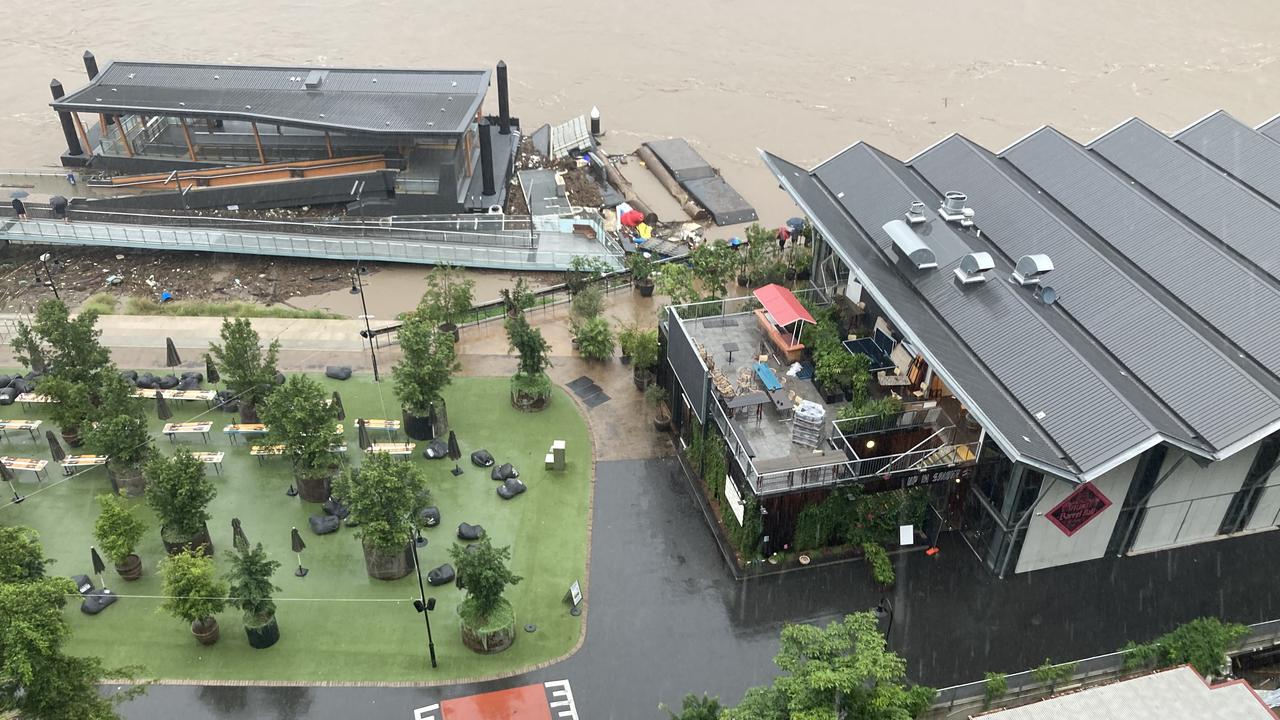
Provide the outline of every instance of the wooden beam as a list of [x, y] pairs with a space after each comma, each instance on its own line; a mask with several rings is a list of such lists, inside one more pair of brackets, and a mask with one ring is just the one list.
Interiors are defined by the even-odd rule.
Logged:
[[72, 116], [80, 138], [83, 144], [85, 153], [92, 156], [93, 150], [89, 143], [86, 131], [81, 120], [76, 112], [71, 112]]
[[198, 160], [197, 154], [192, 139], [189, 128], [184, 118], [179, 118], [186, 144], [189, 151], [190, 158], [193, 162]]
[[251, 122], [251, 126], [260, 160], [260, 163], [265, 164], [266, 160], [263, 146], [258, 129], [255, 122]]
[[129, 157], [134, 157], [134, 151], [128, 138], [127, 133], [123, 125], [123, 120], [121, 116], [117, 115], [115, 118], [115, 123], [125, 147]]
[[329, 158], [333, 158], [335, 157], [332, 143], [330, 135], [326, 130], [324, 134], [327, 152]]

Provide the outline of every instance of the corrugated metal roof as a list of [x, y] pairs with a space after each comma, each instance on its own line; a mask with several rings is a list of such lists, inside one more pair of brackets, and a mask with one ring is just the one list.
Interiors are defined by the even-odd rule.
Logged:
[[1177, 134], [1174, 139], [1249, 186], [1273, 202], [1280, 205], [1280, 143], [1262, 134], [1237, 120], [1224, 111], [1219, 110]]
[[1280, 225], [1280, 209], [1194, 154], [1148, 124], [1134, 118], [1092, 142], [1088, 148], [1098, 153], [1200, 227], [1215, 236], [1242, 257], [1265, 271], [1273, 281], [1280, 278], [1280, 254], [1276, 248], [1274, 233]]
[[[1106, 360], [1092, 362], [1163, 435], [1195, 445], [1199, 441], [1188, 433], [1183, 421], [1216, 450], [1241, 440], [1255, 428], [1280, 419], [1280, 400], [1221, 350], [1156, 297], [1124, 258], [1115, 261], [1084, 237], [1090, 232], [1060, 211], [1009, 164], [960, 136], [953, 136], [913, 159], [911, 165], [938, 190], [959, 189], [966, 193], [982, 235], [1010, 263], [1027, 254], [1046, 253], [1057, 269], [1044, 280], [1059, 292], [1058, 306], [1142, 382], [1118, 374]], [[1213, 377], [1213, 392], [1206, 392], [1202, 383], [1188, 382], [1188, 378]]]
[[[1002, 383], [1061, 449], [1067, 458], [1086, 474], [1155, 435], [1155, 428], [1079, 352], [1086, 339], [1066, 340], [1045, 317], [1054, 311], [1035, 300], [1031, 290], [1007, 282], [1009, 266], [992, 271], [994, 280], [974, 287], [958, 288], [953, 272], [964, 253], [987, 249], [960, 233], [931, 209], [925, 212], [931, 219], [916, 228], [931, 247], [951, 248], [939, 253], [937, 270], [907, 271], [919, 291], [962, 339], [965, 344]], [[898, 161], [860, 144], [814, 171], [822, 182], [841, 197], [839, 201], [860, 227], [887, 253], [892, 242], [881, 226], [889, 220], [900, 218], [913, 201], [922, 201], [936, 209], [941, 197]]]
[[1280, 290], [1215, 244], [1221, 242], [1191, 228], [1104, 165], [1103, 161], [1056, 131], [1045, 127], [1005, 151], [1003, 155], [1030, 179], [1116, 250], [1270, 371], [1280, 375], [1280, 313]]
[[[895, 268], [894, 263], [837, 202], [836, 195], [844, 190], [827, 186], [811, 173], [768, 153], [761, 153], [764, 159], [787, 190], [845, 259], [856, 268], [868, 290], [891, 317], [891, 321], [919, 347], [947, 384], [984, 425], [992, 437], [1011, 455], [1040, 465], [1061, 475], [1073, 476], [1077, 469], [1061, 457], [1062, 452], [1036, 424], [1030, 414], [966, 346], [954, 329]], [[885, 180], [885, 172], [876, 175]], [[933, 272], [951, 272], [939, 268]]]
[[[88, 86], [50, 104], [57, 109], [93, 112], [148, 112], [156, 115], [209, 116], [360, 132], [414, 134], [457, 134], [466, 129], [483, 101], [489, 82], [488, 70], [421, 70], [285, 67], [121, 62], [111, 62]], [[305, 80], [316, 69], [326, 73], [318, 88], [307, 89]]]

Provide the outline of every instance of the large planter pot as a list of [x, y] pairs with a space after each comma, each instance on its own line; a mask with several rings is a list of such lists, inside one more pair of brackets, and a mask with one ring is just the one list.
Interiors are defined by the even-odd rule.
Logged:
[[523, 412], [537, 412], [543, 410], [549, 404], [550, 396], [543, 396], [535, 395], [513, 390], [511, 394], [511, 402], [513, 407]]
[[636, 281], [635, 285], [642, 297], [651, 297], [654, 292], [654, 281], [650, 279]]
[[130, 554], [123, 563], [115, 565], [115, 570], [122, 579], [126, 581], [134, 581], [140, 578], [143, 573], [143, 566], [139, 556], [135, 554]]
[[669, 411], [664, 405], [660, 405], [656, 411], [653, 420], [655, 430], [662, 432], [670, 431], [671, 421], [671, 416]]
[[107, 473], [114, 490], [129, 497], [140, 497], [145, 493], [146, 482], [142, 466], [138, 464], [129, 465], [109, 463], [107, 465]]
[[402, 408], [402, 429], [409, 438], [424, 441], [432, 440], [438, 435], [447, 434], [447, 428], [440, 427], [440, 420], [441, 414], [437, 413], [437, 427], [433, 427], [429, 420], [429, 414], [418, 415], [406, 408]]
[[60, 434], [63, 440], [69, 447], [76, 448], [81, 447], [83, 443], [79, 433], [78, 429], [73, 429], [63, 428]]
[[366, 570], [369, 577], [382, 580], [394, 580], [407, 576], [413, 567], [412, 547], [407, 543], [401, 550], [388, 553], [379, 549], [363, 545]]
[[250, 400], [246, 399], [241, 399], [239, 406], [239, 411], [241, 422], [245, 424], [255, 424], [261, 422], [256, 408], [256, 404]]
[[643, 370], [637, 367], [633, 369], [633, 383], [636, 389], [643, 392], [654, 380], [654, 376], [652, 372], [647, 369]]
[[460, 331], [457, 325], [453, 323], [445, 322], [447, 323], [441, 323], [438, 327], [439, 331], [444, 334], [451, 335], [456, 343], [456, 342], [460, 341]]
[[509, 648], [514, 642], [516, 636], [515, 629], [515, 616], [508, 603], [506, 607], [508, 614], [507, 621], [493, 626], [482, 628], [470, 628], [465, 621], [460, 623], [463, 644], [474, 652], [481, 654], [496, 654]]
[[280, 631], [276, 617], [274, 615], [265, 623], [260, 625], [254, 624], [255, 620], [246, 617], [244, 625], [248, 641], [251, 647], [258, 649], [268, 648], [275, 644], [280, 639]]
[[206, 524], [201, 531], [188, 538], [175, 538], [165, 528], [161, 527], [161, 539], [167, 553], [172, 556], [181, 552], [188, 546], [195, 548], [200, 548], [205, 556], [212, 556], [214, 552], [214, 547]]
[[749, 276], [740, 274], [736, 277], [737, 284], [741, 287], [748, 287], [750, 284], [750, 280]]
[[208, 646], [215, 644], [218, 640], [220, 636], [219, 627], [216, 618], [211, 617], [196, 621], [191, 624], [191, 632], [196, 639], [201, 645]]
[[332, 471], [326, 473], [325, 471], [313, 469], [307, 475], [295, 473], [295, 483], [299, 498], [305, 502], [322, 503], [329, 499], [331, 482], [333, 475]]

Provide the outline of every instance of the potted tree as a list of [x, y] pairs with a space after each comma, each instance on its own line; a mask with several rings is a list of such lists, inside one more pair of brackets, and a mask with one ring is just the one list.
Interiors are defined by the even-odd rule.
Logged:
[[655, 282], [652, 277], [655, 265], [649, 252], [636, 252], [627, 256], [626, 265], [632, 276], [633, 285], [639, 292], [642, 297], [649, 297], [653, 295]]
[[205, 475], [203, 463], [185, 449], [180, 449], [171, 457], [157, 457], [148, 462], [144, 470], [147, 480], [146, 501], [156, 514], [161, 526], [161, 539], [170, 556], [182, 553], [189, 549], [210, 556], [214, 551], [206, 522], [210, 517], [207, 507], [216, 495], [216, 489]]
[[788, 280], [796, 280], [809, 278], [813, 256], [812, 251], [808, 246], [792, 245], [785, 255], [786, 275]]
[[749, 287], [754, 284], [759, 284], [767, 271], [766, 264], [768, 257], [768, 250], [771, 246], [771, 234], [758, 223], [754, 223], [746, 229], [747, 241], [745, 247], [741, 247], [736, 251], [738, 255], [738, 269], [737, 284], [742, 287]]
[[633, 381], [637, 390], [644, 391], [653, 380], [653, 369], [658, 363], [660, 351], [659, 339], [657, 329], [638, 330], [632, 341], [631, 353], [633, 368]]
[[97, 497], [101, 510], [94, 526], [94, 534], [99, 547], [114, 565], [117, 572], [123, 580], [130, 581], [136, 580], [142, 576], [143, 568], [141, 561], [135, 550], [143, 535], [145, 528], [144, 523], [136, 518], [120, 499], [118, 494], [105, 494]]
[[500, 292], [504, 305], [505, 314], [507, 318], [512, 318], [526, 311], [534, 306], [536, 299], [534, 294], [525, 278], [519, 277], [512, 288], [500, 290]]
[[428, 275], [426, 281], [427, 287], [419, 303], [417, 312], [437, 326], [441, 332], [452, 336], [455, 342], [461, 338], [457, 325], [465, 319], [473, 304], [474, 281], [466, 277], [460, 268], [442, 264], [433, 269]]
[[264, 400], [276, 386], [277, 364], [279, 349], [279, 341], [271, 341], [264, 354], [260, 337], [246, 318], [224, 319], [220, 333], [222, 344], [210, 344], [210, 351], [221, 370], [221, 375], [227, 387], [239, 399], [241, 420], [246, 423], [258, 423], [257, 405]]
[[146, 486], [145, 465], [155, 454], [144, 411], [145, 405], [132, 397], [132, 387], [115, 373], [102, 377], [96, 414], [99, 419], [90, 424], [84, 435], [85, 444], [93, 453], [108, 457], [107, 472], [115, 491], [131, 497], [143, 496]]
[[645, 389], [645, 399], [655, 407], [655, 413], [653, 419], [655, 430], [662, 432], [669, 431], [671, 422], [671, 415], [667, 404], [668, 394], [665, 388], [654, 382]]
[[732, 247], [723, 242], [709, 241], [693, 249], [688, 256], [693, 275], [701, 282], [704, 293], [714, 298], [724, 297], [727, 292], [726, 285], [735, 273], [736, 254]]
[[520, 315], [505, 322], [511, 349], [519, 353], [519, 363], [511, 384], [511, 401], [513, 406], [523, 411], [537, 411], [545, 407], [551, 396], [551, 382], [544, 370], [551, 365], [548, 355], [549, 346], [539, 330], [532, 327], [524, 316]]
[[90, 426], [95, 415], [95, 409], [90, 393], [89, 386], [58, 377], [50, 377], [43, 380], [40, 384], [41, 393], [49, 396], [53, 401], [49, 407], [49, 414], [52, 421], [59, 426], [62, 439], [69, 446], [75, 448], [81, 447], [83, 443], [81, 429]]
[[618, 345], [620, 352], [620, 360], [623, 365], [631, 365], [632, 352], [636, 343], [636, 338], [642, 331], [637, 323], [624, 323], [619, 325], [616, 335]]
[[159, 567], [162, 580], [162, 591], [165, 597], [160, 609], [190, 624], [192, 634], [201, 645], [207, 646], [216, 643], [220, 635], [217, 621], [214, 615], [224, 610], [229, 589], [227, 583], [217, 578], [212, 558], [208, 557], [195, 548], [188, 548], [162, 560]]
[[272, 575], [280, 566], [279, 562], [268, 557], [260, 542], [251, 548], [246, 543], [239, 543], [231, 557], [231, 568], [229, 572], [231, 604], [243, 612], [243, 623], [250, 646], [256, 649], [264, 649], [272, 646], [279, 640], [280, 634], [272, 593], [281, 590], [271, 582]]
[[73, 448], [81, 445], [80, 431], [97, 419], [95, 413], [99, 390], [105, 377], [116, 373], [106, 349], [99, 341], [100, 332], [96, 327], [97, 312], [88, 310], [72, 318], [66, 306], [58, 300], [45, 300], [40, 303], [30, 324], [19, 321], [13, 345], [17, 359], [29, 368], [45, 371], [40, 380], [40, 391], [54, 399], [49, 411], [54, 422], [59, 426], [64, 440]]
[[430, 418], [433, 414], [438, 421], [448, 416], [443, 412], [431, 412], [445, 407], [441, 392], [451, 381], [452, 372], [457, 369], [454, 336], [436, 329], [433, 323], [419, 311], [408, 315], [399, 331], [399, 340], [403, 356], [392, 371], [395, 392], [401, 402], [403, 427], [407, 436], [419, 440], [428, 440], [447, 432], [447, 423], [435, 428], [430, 425]]
[[359, 470], [350, 472], [335, 483], [336, 494], [343, 500], [350, 512], [348, 522], [355, 521], [357, 537], [362, 541], [367, 574], [374, 579], [393, 580], [406, 576], [412, 569], [411, 536], [413, 519], [420, 507], [430, 502], [424, 478], [417, 465], [399, 460], [385, 453], [374, 453], [367, 456]]
[[504, 597], [506, 587], [520, 582], [522, 578], [511, 572], [507, 565], [511, 555], [509, 547], [495, 548], [486, 537], [467, 546], [455, 543], [449, 551], [460, 582], [466, 593], [466, 599], [458, 606], [463, 643], [476, 653], [491, 654], [507, 649], [515, 640], [515, 610]]
[[292, 375], [278, 391], [270, 394], [261, 406], [261, 416], [268, 428], [267, 443], [284, 445], [286, 455], [290, 458], [299, 498], [308, 502], [323, 503], [329, 498], [329, 487], [339, 467], [339, 459], [329, 448], [342, 437], [335, 434], [337, 419], [337, 408], [330, 404], [328, 395], [319, 383], [304, 375]]
[[575, 296], [587, 287], [592, 284], [611, 269], [600, 258], [585, 256], [574, 256], [570, 260], [565, 277], [565, 286], [571, 296]]
[[607, 319], [601, 316], [596, 316], [582, 323], [576, 330], [579, 351], [584, 359], [596, 361], [607, 361], [612, 357], [615, 346], [615, 337]]

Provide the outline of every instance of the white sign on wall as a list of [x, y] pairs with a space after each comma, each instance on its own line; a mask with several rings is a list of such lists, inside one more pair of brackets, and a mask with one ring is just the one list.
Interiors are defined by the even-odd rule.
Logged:
[[724, 495], [733, 513], [741, 526], [744, 521], [744, 515], [745, 507], [735, 483], [732, 480], [726, 473], [725, 480], [725, 490]]

